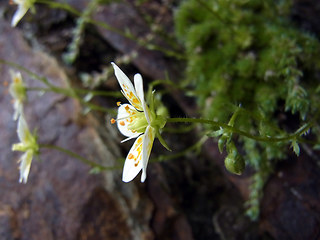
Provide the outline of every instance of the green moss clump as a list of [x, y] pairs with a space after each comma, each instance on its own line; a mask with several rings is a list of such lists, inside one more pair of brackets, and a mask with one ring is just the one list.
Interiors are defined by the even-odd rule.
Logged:
[[[202, 116], [209, 119], [226, 122], [240, 105], [244, 109], [235, 122], [234, 126], [249, 133], [264, 136], [280, 137], [289, 134], [283, 130], [279, 116], [285, 116], [289, 121], [295, 117], [300, 125], [306, 123], [315, 116], [319, 105], [319, 94], [316, 89], [319, 89], [320, 49], [319, 41], [313, 36], [294, 27], [290, 19], [291, 0], [276, 1], [272, 0], [259, 1], [255, 0], [234, 0], [230, 1], [220, 0], [184, 0], [175, 14], [176, 33], [179, 39], [185, 47], [187, 56], [187, 64], [184, 85], [193, 87]], [[248, 212], [253, 219], [258, 217], [259, 207], [258, 203], [261, 196], [264, 183], [274, 167], [276, 161], [285, 157], [288, 149], [287, 143], [281, 143], [259, 142], [240, 136], [237, 140], [242, 143], [246, 162], [256, 170], [253, 180], [251, 198], [248, 203], [249, 207]], [[315, 134], [319, 136], [319, 126], [314, 126], [313, 130]], [[285, 129], [290, 132], [296, 129]], [[298, 146], [295, 142], [295, 153]]]

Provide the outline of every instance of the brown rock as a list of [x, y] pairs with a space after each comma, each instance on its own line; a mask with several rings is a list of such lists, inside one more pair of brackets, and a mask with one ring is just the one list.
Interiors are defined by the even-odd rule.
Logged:
[[[101, 175], [90, 175], [88, 166], [60, 152], [49, 149], [42, 149], [38, 159], [33, 160], [27, 184], [18, 184], [19, 175], [17, 161], [21, 154], [11, 151], [11, 145], [18, 141], [16, 131], [16, 123], [12, 119], [13, 109], [10, 102], [11, 98], [7, 93], [7, 84], [1, 84], [1, 97], [0, 101], [1, 109], [0, 127], [1, 131], [0, 166], [0, 209], [1, 239], [78, 239], [90, 239], [94, 236], [98, 239], [151, 239], [153, 235], [147, 227], [152, 208], [147, 198], [140, 199], [144, 191], [138, 191], [135, 185], [125, 185], [121, 183], [119, 171], [108, 171]], [[25, 106], [25, 113], [27, 121], [31, 129], [37, 129], [39, 143], [60, 146], [107, 166], [112, 166], [116, 164], [116, 158], [120, 157], [119, 148], [115, 144], [118, 140], [113, 128], [106, 128], [98, 123], [93, 117], [84, 118], [80, 113], [80, 107], [77, 101], [54, 93], [46, 93], [40, 97], [36, 92], [28, 92], [28, 102]], [[44, 76], [53, 84], [57, 86], [67, 86], [66, 75], [63, 69], [54, 59], [42, 52], [31, 48], [24, 40], [20, 30], [11, 28], [8, 22], [0, 21], [0, 58], [20, 65], [32, 72]], [[28, 87], [45, 86], [22, 70], [22, 74]], [[10, 82], [9, 71], [10, 66], [2, 64], [0, 68], [1, 83]], [[135, 213], [139, 211], [140, 217], [136, 225], [132, 223], [129, 216]], [[136, 205], [143, 204], [145, 208], [136, 210], [130, 201], [135, 198]], [[89, 220], [94, 218], [97, 213], [97, 219], [91, 224]], [[85, 234], [83, 229], [88, 230]], [[115, 228], [116, 223], [120, 224]]]

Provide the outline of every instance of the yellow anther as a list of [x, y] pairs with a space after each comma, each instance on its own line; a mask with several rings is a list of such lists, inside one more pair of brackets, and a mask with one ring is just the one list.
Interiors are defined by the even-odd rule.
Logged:
[[112, 118], [110, 121], [112, 125], [113, 124], [117, 121], [116, 120]]

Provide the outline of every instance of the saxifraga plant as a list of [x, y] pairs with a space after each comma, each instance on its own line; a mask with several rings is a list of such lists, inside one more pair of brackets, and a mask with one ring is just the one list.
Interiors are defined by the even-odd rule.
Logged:
[[[178, 38], [184, 46], [187, 54], [187, 65], [183, 85], [194, 88], [194, 94], [203, 118], [226, 122], [233, 114], [232, 125], [245, 132], [260, 136], [263, 141], [259, 141], [242, 135], [233, 135], [222, 130], [213, 129], [212, 136], [220, 136], [219, 143], [220, 151], [225, 146], [228, 153], [225, 163], [228, 170], [238, 174], [242, 172], [245, 163], [254, 169], [255, 173], [252, 177], [251, 194], [247, 204], [247, 214], [254, 220], [259, 216], [259, 204], [265, 183], [274, 168], [277, 161], [286, 158], [289, 147], [299, 156], [299, 143], [306, 140], [301, 136], [311, 131], [309, 138], [313, 147], [320, 143], [319, 126], [316, 122], [319, 114], [319, 73], [320, 66], [319, 41], [312, 35], [296, 28], [290, 20], [291, 0], [276, 1], [272, 0], [261, 1], [255, 0], [234, 0], [230, 1], [220, 0], [184, 0], [176, 11], [175, 19], [176, 31]], [[268, 141], [268, 137], [275, 138], [282, 138], [297, 129], [302, 126], [296, 133], [295, 137], [281, 141]], [[237, 150], [241, 148], [241, 156]]]

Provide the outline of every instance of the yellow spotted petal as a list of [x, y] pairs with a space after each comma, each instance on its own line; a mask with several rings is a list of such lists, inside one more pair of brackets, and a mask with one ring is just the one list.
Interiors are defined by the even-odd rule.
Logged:
[[118, 111], [117, 120], [117, 126], [119, 130], [121, 133], [122, 134], [127, 137], [132, 137], [140, 135], [136, 132], [132, 130], [128, 129], [128, 125], [132, 122], [136, 120], [138, 112], [137, 111], [132, 105], [128, 104], [123, 104], [119, 107]]
[[122, 88], [122, 92], [123, 94], [127, 99], [137, 110], [142, 111], [143, 111], [143, 109], [142, 104], [136, 91], [131, 81], [130, 80], [116, 64], [112, 62], [112, 63], [116, 77], [119, 83], [121, 88]]
[[122, 181], [127, 182], [129, 182], [135, 178], [142, 168], [142, 155], [143, 143], [144, 135], [140, 135], [136, 140], [130, 150], [126, 158], [123, 170]]
[[144, 182], [146, 178], [146, 171], [149, 158], [153, 144], [155, 136], [155, 129], [150, 126], [149, 125], [146, 129], [145, 133], [143, 134], [143, 138], [142, 157], [142, 169], [141, 182]]
[[134, 83], [136, 91], [136, 92], [141, 102], [142, 108], [148, 123], [149, 124], [151, 123], [150, 118], [150, 113], [146, 103], [145, 102], [144, 98], [143, 83], [142, 76], [139, 74], [135, 74], [134, 79]]
[[134, 75], [134, 86], [138, 97], [141, 103], [141, 106], [144, 102], [144, 96], [143, 83], [142, 76], [138, 73]]

